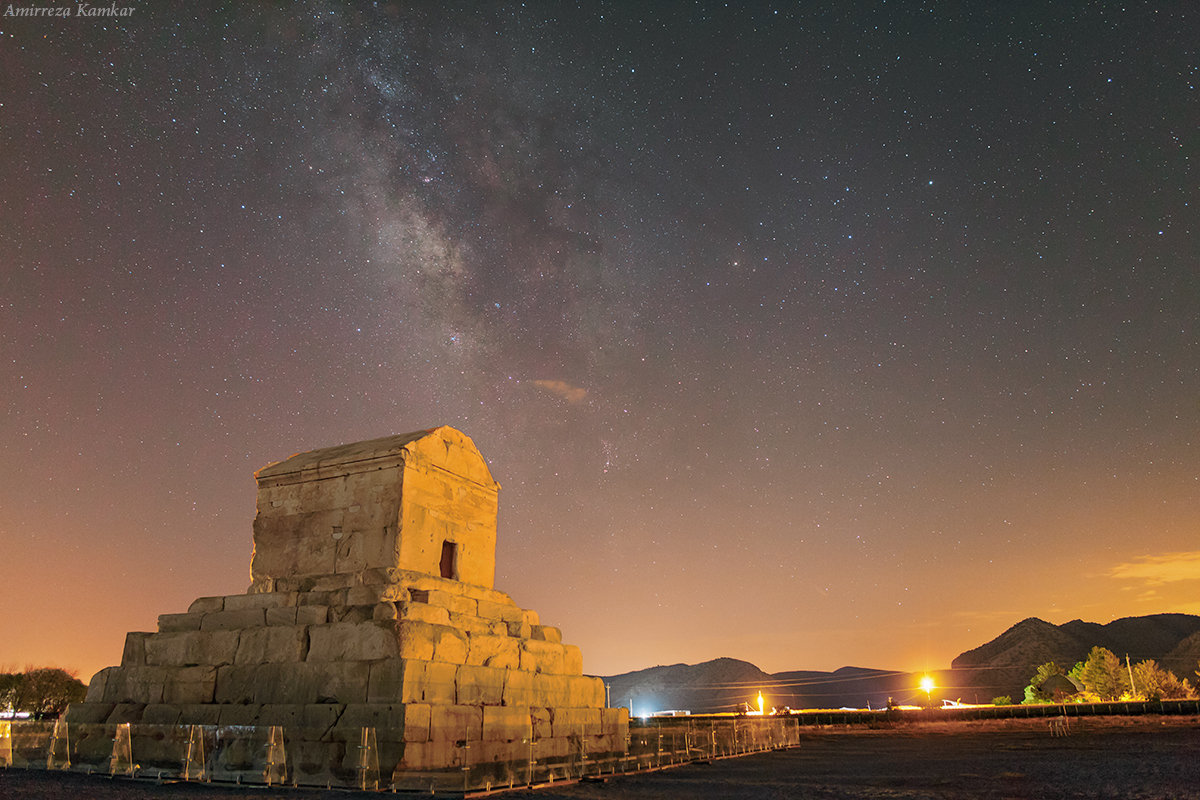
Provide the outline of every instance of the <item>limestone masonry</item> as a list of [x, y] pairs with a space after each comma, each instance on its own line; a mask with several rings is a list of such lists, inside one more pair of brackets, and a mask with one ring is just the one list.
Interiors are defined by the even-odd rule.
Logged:
[[362, 728], [375, 728], [381, 773], [454, 769], [472, 763], [519, 761], [533, 756], [546, 763], [576, 755], [624, 752], [628, 727], [627, 711], [606, 708], [602, 680], [583, 675], [580, 649], [563, 643], [559, 631], [493, 588], [498, 486], [472, 441], [454, 428], [439, 428], [298, 454], [259, 470], [250, 589], [246, 594], [196, 599], [186, 613], [160, 615], [157, 633], [128, 633], [121, 665], [103, 670], [92, 679], [85, 702], [69, 708], [70, 722], [226, 726], [283, 726], [295, 781], [311, 784], [354, 777]]

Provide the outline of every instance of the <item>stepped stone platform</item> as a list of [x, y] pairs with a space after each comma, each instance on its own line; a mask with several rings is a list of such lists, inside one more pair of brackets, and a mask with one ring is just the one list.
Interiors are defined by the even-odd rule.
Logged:
[[580, 648], [562, 642], [561, 632], [493, 587], [498, 487], [470, 439], [453, 428], [440, 428], [299, 454], [256, 472], [259, 487], [250, 588], [246, 594], [198, 598], [186, 612], [160, 615], [157, 632], [129, 632], [120, 666], [107, 668], [93, 677], [85, 703], [71, 705], [66, 720], [78, 723], [282, 727], [295, 782], [319, 784], [353, 779], [363, 728], [374, 728], [381, 773], [457, 769], [473, 763], [564, 760], [582, 752], [597, 756], [625, 752], [628, 732], [627, 710], [606, 708], [602, 680], [584, 676]]

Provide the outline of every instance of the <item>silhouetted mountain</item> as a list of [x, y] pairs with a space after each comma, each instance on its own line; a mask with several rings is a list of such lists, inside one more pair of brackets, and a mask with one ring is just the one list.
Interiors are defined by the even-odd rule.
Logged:
[[[815, 671], [792, 671], [768, 674], [748, 662], [723, 658], [701, 664], [661, 666], [605, 678], [610, 690], [610, 703], [614, 706], [632, 708], [633, 715], [645, 715], [668, 710], [687, 710], [695, 713], [735, 711], [742, 702], [755, 706], [758, 693], [762, 692], [766, 707], [815, 708], [882, 708], [891, 697], [898, 703], [917, 703], [927, 699], [919, 689], [921, 675], [855, 667], [843, 667], [833, 672]], [[944, 680], [943, 676], [935, 675], [935, 680]]]
[[1197, 672], [1200, 661], [1200, 633], [1194, 633], [1178, 643], [1176, 647], [1161, 659], [1160, 664], [1164, 669], [1168, 669], [1181, 679], [1187, 679], [1194, 686], [1200, 683], [1200, 677]]
[[1162, 614], [1118, 619], [1104, 625], [1076, 620], [1056, 626], [1036, 618], [1023, 620], [987, 644], [962, 654], [952, 662], [956, 682], [963, 690], [981, 697], [1008, 695], [1018, 702], [1038, 666], [1052, 660], [1066, 669], [1085, 659], [1093, 646], [1105, 647], [1124, 659], [1127, 654], [1132, 663], [1153, 658], [1181, 678], [1194, 678], [1194, 663], [1189, 671], [1180, 671], [1166, 662], [1169, 657], [1179, 661], [1187, 658], [1188, 652], [1172, 655], [1185, 639], [1200, 632], [1200, 617], [1180, 614]]
[[[1008, 695], [1017, 703], [1038, 666], [1052, 660], [1067, 669], [1086, 658], [1092, 647], [1101, 646], [1134, 663], [1152, 658], [1181, 678], [1197, 683], [1196, 669], [1200, 660], [1200, 615], [1165, 614], [1118, 619], [1106, 624], [1073, 621], [1057, 626], [1034, 617], [1021, 621], [990, 642], [960, 655], [952, 663], [952, 671], [930, 672], [938, 688], [932, 698], [987, 703], [997, 696]], [[827, 708], [882, 708], [891, 697], [897, 704], [922, 704], [927, 698], [919, 687], [922, 674], [844, 666], [833, 672], [802, 670], [767, 674], [751, 663], [729, 658], [722, 658], [696, 665], [679, 664], [655, 667], [605, 678], [613, 707], [631, 707], [635, 716], [670, 710], [687, 710], [694, 713], [735, 711], [742, 702], [754, 705], [761, 690], [767, 708], [785, 706], [796, 709]]]

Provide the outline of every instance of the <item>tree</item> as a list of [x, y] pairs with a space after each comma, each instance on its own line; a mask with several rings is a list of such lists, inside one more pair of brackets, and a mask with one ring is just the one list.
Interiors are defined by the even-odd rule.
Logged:
[[1066, 671], [1052, 661], [1039, 666], [1029, 685], [1025, 689], [1025, 697], [1021, 704], [1028, 704], [1049, 703], [1054, 701], [1053, 695], [1042, 690], [1043, 684], [1050, 678], [1057, 675], [1065, 675]]
[[57, 668], [27, 668], [24, 673], [0, 673], [0, 707], [20, 712], [28, 712], [36, 717], [56, 716], [62, 713], [70, 703], [82, 701], [86, 695], [87, 687], [75, 677], [75, 672]]
[[1097, 646], [1092, 649], [1087, 659], [1081, 666], [1077, 665], [1078, 672], [1075, 676], [1083, 685], [1086, 691], [1103, 700], [1114, 700], [1129, 692], [1130, 688], [1127, 670], [1118, 657], [1107, 649]]
[[1135, 689], [1136, 694], [1148, 700], [1179, 699], [1196, 699], [1196, 692], [1186, 680], [1181, 680], [1168, 670], [1163, 670], [1154, 660], [1145, 660], [1133, 666]]

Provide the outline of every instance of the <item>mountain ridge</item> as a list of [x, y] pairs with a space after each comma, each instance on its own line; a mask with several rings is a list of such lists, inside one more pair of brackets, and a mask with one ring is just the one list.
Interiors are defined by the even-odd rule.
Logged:
[[734, 711], [744, 702], [755, 706], [758, 693], [763, 692], [765, 707], [816, 708], [880, 708], [890, 701], [917, 704], [944, 699], [989, 703], [994, 697], [1007, 696], [1020, 703], [1024, 688], [1040, 664], [1053, 661], [1068, 669], [1085, 658], [1092, 648], [1100, 645], [1133, 662], [1152, 659], [1181, 678], [1196, 683], [1200, 649], [1200, 616], [1181, 614], [1157, 614], [1096, 623], [1075, 619], [1057, 626], [1033, 616], [1020, 621], [992, 640], [959, 655], [951, 663], [951, 669], [929, 671], [939, 689], [929, 697], [918, 688], [923, 674], [846, 665], [833, 671], [799, 670], [767, 673], [751, 663], [726, 656], [693, 665], [682, 664], [662, 665], [603, 678], [608, 688], [610, 705], [631, 708], [631, 713], [641, 716], [668, 710], [686, 710], [696, 713]]

